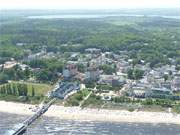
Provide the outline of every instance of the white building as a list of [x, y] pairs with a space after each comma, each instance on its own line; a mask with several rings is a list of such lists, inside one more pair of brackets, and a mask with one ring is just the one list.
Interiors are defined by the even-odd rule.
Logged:
[[3, 66], [3, 64], [0, 64], [0, 70], [2, 70]]
[[3, 68], [5, 69], [9, 69], [17, 65], [17, 62], [15, 61], [8, 61], [4, 63]]
[[86, 53], [99, 54], [101, 53], [101, 49], [93, 48], [87, 48], [89, 49], [85, 49], [85, 51]]
[[175, 77], [172, 83], [172, 87], [173, 91], [180, 91], [180, 77]]

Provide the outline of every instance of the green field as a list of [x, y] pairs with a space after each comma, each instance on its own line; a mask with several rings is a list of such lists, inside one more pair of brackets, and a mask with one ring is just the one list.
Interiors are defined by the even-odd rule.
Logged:
[[83, 89], [85, 90], [82, 90], [74, 94], [67, 99], [65, 103], [66, 106], [79, 106], [81, 101], [83, 101], [85, 98], [90, 92], [88, 89]]
[[19, 82], [13, 81], [9, 83], [12, 83], [19, 84], [17, 83], [22, 84], [27, 84], [28, 90], [28, 95], [31, 96], [32, 90], [33, 86], [35, 90], [35, 95], [38, 96], [45, 96], [48, 92], [49, 91], [53, 88], [53, 86], [48, 84], [36, 83], [23, 82]]
[[[46, 94], [54, 87], [52, 85], [44, 84], [36, 83], [22, 82], [12, 81], [6, 84], [0, 85], [0, 87], [4, 86], [8, 84], [26, 84], [27, 86], [27, 90], [28, 92], [26, 97], [22, 97], [17, 95], [1, 94], [0, 95], [0, 100], [9, 101], [21, 102], [26, 103], [37, 104], [42, 101], [42, 100], [46, 98]], [[34, 88], [35, 95], [33, 97], [32, 94], [32, 89]]]

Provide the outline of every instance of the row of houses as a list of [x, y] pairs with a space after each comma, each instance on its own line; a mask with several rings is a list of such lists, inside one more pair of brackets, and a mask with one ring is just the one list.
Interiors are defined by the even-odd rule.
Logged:
[[[132, 69], [132, 59], [129, 59], [125, 57], [125, 52], [122, 52], [122, 57], [121, 55], [117, 55], [112, 52], [106, 52], [102, 53], [100, 49], [93, 48], [89, 48], [85, 50], [85, 54], [83, 54], [83, 58], [79, 53], [75, 53], [71, 55], [72, 58], [76, 57], [76, 60], [71, 62], [69, 61], [65, 67], [63, 71], [63, 75], [65, 78], [69, 78], [73, 77], [79, 79], [77, 80], [85, 81], [83, 80], [90, 81], [95, 81], [99, 84], [107, 84], [115, 86], [116, 85], [124, 84], [127, 80], [127, 72], [131, 67]], [[180, 85], [179, 78], [180, 77], [176, 76], [177, 72], [174, 65], [167, 65], [157, 68], [152, 69], [149, 67], [149, 63], [145, 63], [145, 61], [141, 60], [141, 64], [135, 64], [134, 68], [143, 70], [144, 72], [145, 70], [143, 79], [140, 79], [141, 83], [147, 83], [151, 84], [156, 88], [164, 88], [169, 89], [173, 91], [179, 91], [180, 89]], [[113, 75], [109, 75], [103, 74], [103, 72], [97, 68], [100, 66], [105, 64], [110, 65], [115, 65], [116, 67], [116, 71]], [[80, 63], [84, 65], [86, 69], [84, 73], [79, 73], [76, 65]], [[163, 76], [168, 74], [169, 76], [170, 72], [173, 78], [175, 79], [164, 81], [164, 80]]]
[[180, 99], [180, 97], [177, 97], [173, 94], [176, 93], [178, 91], [180, 91], [180, 77], [176, 77], [171, 83], [163, 83], [159, 85], [147, 84], [149, 83], [145, 84], [141, 83], [137, 83], [130, 85], [130, 86], [127, 93], [128, 93], [129, 96], [140, 98], [154, 97], [159, 98], [163, 98], [168, 97], [173, 98]]

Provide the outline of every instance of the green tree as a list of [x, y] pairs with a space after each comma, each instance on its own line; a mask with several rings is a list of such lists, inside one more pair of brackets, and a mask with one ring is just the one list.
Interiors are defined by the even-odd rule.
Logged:
[[13, 95], [17, 95], [17, 88], [15, 83], [13, 83], [12, 86]]
[[5, 83], [7, 83], [8, 77], [6, 74], [0, 73], [0, 84]]
[[164, 75], [163, 77], [165, 82], [168, 80], [169, 76], [168, 75]]
[[35, 90], [33, 86], [32, 87], [32, 97], [36, 96], [35, 95]]
[[28, 79], [31, 73], [28, 67], [26, 68], [25, 69], [24, 74], [26, 79]]
[[142, 78], [144, 74], [144, 71], [139, 69], [135, 69], [134, 72], [134, 79], [136, 79], [137, 80]]
[[142, 78], [144, 74], [144, 71], [139, 69], [129, 69], [128, 72], [128, 78], [131, 79], [137, 80]]
[[78, 64], [77, 67], [79, 72], [83, 72], [81, 73], [85, 72], [85, 68], [83, 64]]
[[133, 72], [132, 68], [131, 70], [130, 68], [128, 71], [128, 78], [130, 79], [134, 79]]
[[114, 66], [106, 65], [101, 65], [99, 68], [104, 71], [104, 73], [109, 75], [113, 74], [116, 70]]

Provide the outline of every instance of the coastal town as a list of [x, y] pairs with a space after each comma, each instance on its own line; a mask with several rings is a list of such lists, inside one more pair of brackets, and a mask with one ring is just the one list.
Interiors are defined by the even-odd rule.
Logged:
[[0, 111], [2, 118], [0, 121], [0, 135], [40, 134], [44, 135], [49, 134], [69, 134], [82, 135], [86, 134], [99, 135], [103, 134], [107, 135], [111, 134], [116, 135], [135, 135], [148, 134], [179, 135], [180, 129], [180, 41], [180, 21], [179, 16], [180, 12], [179, 8], [172, 10], [173, 9], [113, 10], [94, 10], [90, 11], [72, 10], [3, 10], [0, 14]]
[[[57, 82], [72, 82], [80, 84], [79, 90], [87, 89], [93, 92], [95, 96], [99, 97], [99, 100], [105, 103], [111, 102], [117, 102], [118, 98], [125, 97], [129, 100], [134, 100], [155, 99], [165, 99], [175, 101], [178, 103], [180, 99], [180, 72], [177, 68], [175, 63], [173, 59], [170, 59], [172, 65], [163, 65], [159, 67], [150, 68], [150, 64], [143, 60], [141, 60], [136, 63], [131, 59], [129, 59], [126, 51], [119, 52], [119, 55], [112, 52], [104, 52], [100, 49], [96, 48], [89, 48], [84, 50], [84, 53], [72, 52], [66, 52], [62, 54], [51, 52], [46, 51], [45, 46], [41, 51], [34, 54], [30, 54], [21, 61], [16, 61], [12, 57], [10, 61], [7, 61], [0, 65], [1, 71], [3, 70], [10, 69], [15, 67], [27, 72], [26, 70], [34, 74], [42, 70], [41, 68], [33, 68], [33, 66], [26, 64], [22, 61], [37, 61], [43, 59], [50, 59], [54, 58], [59, 59], [59, 62], [63, 62], [62, 72], [57, 72]], [[25, 80], [21, 80], [21, 82], [25, 81], [26, 82], [36, 83], [38, 82], [34, 76], [32, 76]], [[1, 86], [1, 92], [3, 92], [2, 87]], [[168, 104], [164, 106], [168, 108]], [[70, 91], [69, 92], [73, 91], [73, 89]], [[171, 106], [169, 103], [169, 107]]]
[[[43, 59], [60, 58], [59, 61], [63, 61], [64, 65], [61, 72], [58, 72], [58, 77], [56, 85], [44, 95], [47, 97], [52, 99], [47, 105], [43, 103], [43, 106], [26, 105], [0, 101], [1, 107], [0, 112], [14, 112], [18, 114], [30, 115], [32, 116], [13, 130], [7, 132], [24, 133], [30, 124], [47, 111], [54, 101], [56, 105], [51, 107], [45, 116], [52, 117], [56, 117], [64, 119], [81, 120], [127, 122], [167, 123], [179, 124], [179, 116], [171, 113], [174, 112], [171, 101], [175, 101], [174, 103], [179, 104], [180, 98], [180, 71], [176, 69], [176, 65], [165, 65], [155, 68], [150, 68], [149, 63], [147, 63], [143, 60], [139, 61], [138, 64], [133, 64], [133, 60], [128, 58], [127, 52], [122, 52], [118, 55], [112, 52], [103, 52], [101, 49], [93, 48], [84, 49], [84, 53], [72, 52], [68, 52], [68, 57], [65, 57], [61, 54], [51, 52], [47, 52], [45, 48], [42, 51], [35, 54], [31, 54], [24, 58], [27, 61], [37, 61]], [[27, 64], [25, 64], [21, 61], [17, 61], [12, 58], [10, 59], [12, 60], [4, 62], [1, 66], [1, 70], [9, 70], [15, 67], [23, 71], [29, 70], [31, 72], [36, 72], [42, 70], [41, 68], [34, 68]], [[4, 87], [4, 86], [12, 81], [8, 80], [1, 83], [1, 94], [7, 93], [6, 91], [13, 95], [13, 92], [8, 91], [8, 88]], [[26, 80], [21, 80], [20, 83], [29, 83], [36, 84], [40, 83], [33, 76]], [[58, 100], [65, 100], [65, 106], [75, 106], [73, 107], [62, 107], [63, 104], [57, 105], [59, 104]], [[152, 106], [157, 102], [162, 108], [160, 109]], [[15, 85], [10, 89], [13, 91]], [[158, 113], [153, 111], [164, 111]], [[34, 91], [34, 96], [36, 95], [36, 91]], [[95, 101], [91, 101], [95, 97]], [[12, 104], [16, 104], [14, 108]], [[7, 110], [7, 107], [12, 109]], [[141, 118], [136, 116], [141, 115]], [[21, 97], [29, 95], [22, 95]], [[148, 110], [149, 107], [152, 110]]]

